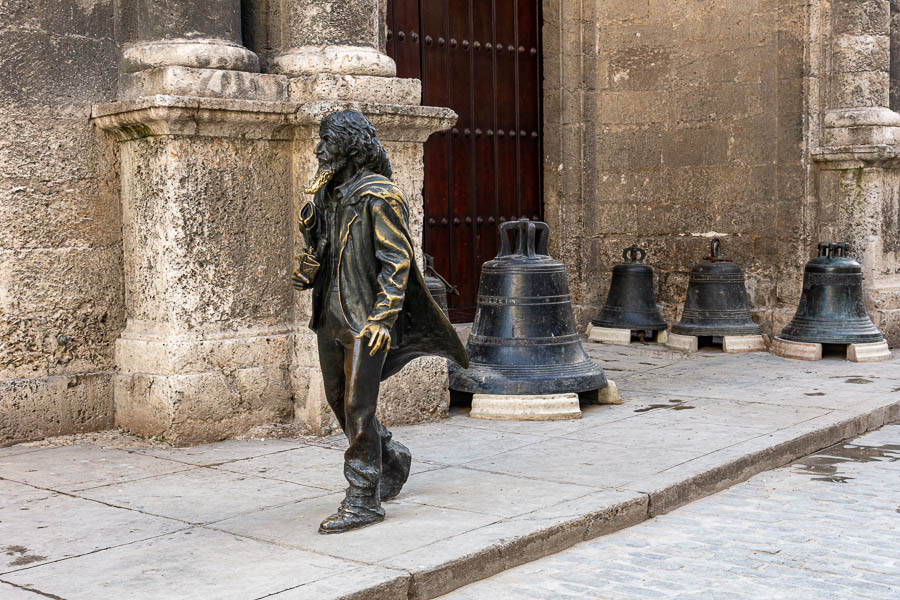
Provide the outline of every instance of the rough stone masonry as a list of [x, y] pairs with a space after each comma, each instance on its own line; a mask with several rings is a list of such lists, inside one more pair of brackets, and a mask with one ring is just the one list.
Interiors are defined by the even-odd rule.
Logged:
[[[293, 297], [286, 282], [297, 241], [293, 224], [301, 186], [313, 166], [310, 152], [317, 120], [329, 110], [362, 102], [394, 160], [399, 183], [414, 206], [413, 230], [422, 232], [422, 144], [431, 132], [451, 126], [453, 112], [421, 106], [420, 82], [396, 78], [393, 63], [384, 53], [384, 2], [333, 2], [325, 0], [209, 0], [169, 3], [167, 12], [149, 0], [7, 0], [0, 8], [0, 443], [118, 426], [184, 444], [227, 437], [263, 423], [290, 423], [319, 432], [329, 426], [306, 320], [307, 299]], [[566, 262], [580, 325], [600, 311], [610, 270], [625, 246], [640, 243], [657, 271], [660, 303], [667, 319], [677, 320], [690, 266], [703, 256], [710, 235], [723, 234], [726, 254], [745, 268], [754, 316], [773, 334], [790, 319], [799, 297], [802, 269], [817, 241], [850, 241], [865, 271], [870, 314], [892, 343], [900, 342], [900, 116], [897, 111], [899, 3], [888, 0], [642, 0], [543, 1], [544, 212], [560, 243], [551, 252]], [[418, 362], [385, 389], [386, 422], [410, 422], [438, 418], [446, 413], [443, 364]]]

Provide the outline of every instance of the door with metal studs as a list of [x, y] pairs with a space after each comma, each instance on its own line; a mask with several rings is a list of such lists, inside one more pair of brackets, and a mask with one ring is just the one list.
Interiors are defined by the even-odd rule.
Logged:
[[397, 63], [398, 77], [422, 79], [424, 104], [450, 107], [460, 115], [453, 130], [433, 135], [425, 146], [425, 210], [424, 251], [434, 257], [436, 270], [458, 289], [459, 294], [448, 297], [452, 322], [471, 322], [475, 311], [481, 263], [496, 256], [499, 222], [520, 218], [541, 219], [542, 213], [541, 58], [541, 17], [539, 0], [389, 0], [387, 14], [387, 52]]

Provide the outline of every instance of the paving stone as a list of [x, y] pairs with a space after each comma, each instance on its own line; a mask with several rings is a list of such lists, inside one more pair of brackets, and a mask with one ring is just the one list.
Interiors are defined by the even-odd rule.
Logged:
[[349, 572], [359, 566], [339, 559], [296, 549], [200, 528], [191, 529], [126, 546], [6, 575], [5, 579], [19, 585], [32, 587], [69, 600], [96, 600], [100, 598], [139, 598], [143, 600], [171, 600], [205, 598], [221, 600], [243, 600], [259, 598], [321, 579], [337, 572]]
[[33, 592], [1, 582], [0, 583], [0, 597], [4, 600], [39, 600], [47, 598], [47, 596]]
[[664, 449], [652, 449], [631, 447], [579, 440], [555, 439], [540, 442], [526, 448], [510, 451], [476, 463], [468, 463], [468, 467], [491, 472], [594, 487], [612, 487], [623, 486], [637, 479], [651, 475], [694, 458], [695, 454]]
[[48, 448], [37, 447], [20, 444], [10, 446], [0, 447], [0, 458], [14, 455], [47, 450]]
[[[412, 454], [414, 463], [418, 460], [445, 465], [457, 465], [487, 458], [509, 450], [528, 446], [542, 440], [538, 436], [519, 433], [511, 433], [505, 430], [476, 428], [459, 429], [454, 420], [449, 427], [434, 427], [430, 424], [396, 428], [395, 439], [409, 447]], [[532, 423], [532, 425], [548, 425], [556, 423]]]
[[292, 483], [206, 468], [202, 468], [96, 488], [77, 493], [83, 497], [118, 506], [193, 523], [208, 523], [269, 507], [327, 494], [326, 490]]
[[660, 425], [648, 427], [641, 420], [640, 416], [635, 418], [602, 425], [565, 434], [564, 438], [600, 442], [631, 447], [662, 448], [697, 453], [712, 452], [761, 435], [769, 431], [764, 428], [754, 428], [712, 423], [705, 423], [702, 427], [682, 425]]
[[48, 498], [24, 501], [6, 506], [0, 512], [0, 523], [2, 527], [2, 540], [0, 544], [0, 573], [30, 568], [40, 564], [76, 556], [157, 536], [187, 528], [186, 523], [149, 515], [134, 511], [107, 506], [100, 503], [57, 493]]
[[336, 448], [313, 446], [304, 446], [295, 449], [232, 462], [216, 467], [220, 470], [246, 474], [315, 487], [332, 491], [344, 489], [347, 483], [342, 474], [343, 450]]
[[322, 600], [351, 598], [355, 600], [371, 599], [376, 600], [407, 600], [409, 583], [407, 572], [369, 565], [363, 565], [356, 568], [326, 577], [267, 597], [273, 600]]
[[23, 484], [11, 481], [0, 479], [0, 510], [15, 504], [25, 502], [30, 502], [55, 495], [53, 492], [36, 488]]
[[298, 448], [306, 445], [293, 440], [227, 440], [211, 444], [181, 448], [150, 448], [135, 450], [140, 453], [197, 466], [206, 466], [229, 463], [235, 461], [264, 456]]
[[403, 490], [402, 501], [448, 508], [458, 509], [501, 517], [510, 517], [530, 512], [546, 506], [587, 495], [598, 490], [595, 488], [522, 478], [458, 467], [452, 467], [444, 469], [412, 475]]
[[[812, 600], [827, 598], [896, 598], [900, 592], [900, 576], [896, 559], [879, 560], [889, 551], [900, 546], [900, 425], [888, 425], [883, 429], [801, 460], [791, 466], [764, 473], [724, 491], [630, 528], [577, 545], [561, 553], [516, 568], [439, 597], [444, 600], [472, 600], [478, 598], [533, 598], [547, 600], [563, 597], [577, 587], [582, 598], [618, 598], [637, 600], [648, 598], [760, 598]], [[829, 464], [829, 456], [862, 457], [833, 465], [841, 476], [854, 479], [842, 484], [839, 479], [826, 480], [809, 471], [807, 463]], [[880, 448], [870, 454], [860, 453], [860, 448]]]
[[70, 492], [113, 483], [135, 480], [152, 476], [186, 470], [192, 467], [179, 463], [116, 449], [105, 449], [79, 445], [50, 448], [39, 452], [0, 457], [0, 478], [8, 479], [47, 489]]
[[288, 505], [263, 510], [219, 522], [211, 526], [215, 529], [270, 542], [313, 551], [354, 561], [371, 563], [425, 546], [440, 539], [451, 537], [496, 521], [496, 517], [465, 511], [395, 501], [384, 504], [388, 526], [369, 527], [337, 535], [324, 536], [317, 533], [319, 523], [335, 511], [344, 495], [340, 493], [319, 497]]

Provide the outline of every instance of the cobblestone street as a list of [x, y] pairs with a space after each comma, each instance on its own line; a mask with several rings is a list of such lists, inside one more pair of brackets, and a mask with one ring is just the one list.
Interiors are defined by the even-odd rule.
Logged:
[[517, 568], [442, 596], [442, 600], [585, 599], [716, 598], [792, 599], [863, 598], [892, 599], [900, 595], [900, 425], [892, 425], [801, 460], [793, 465], [758, 475], [747, 482], [621, 532], [577, 545], [569, 550]]

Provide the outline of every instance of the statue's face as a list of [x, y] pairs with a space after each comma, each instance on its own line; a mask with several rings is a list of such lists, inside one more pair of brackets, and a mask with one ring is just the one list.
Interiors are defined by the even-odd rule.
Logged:
[[331, 170], [336, 171], [343, 167], [346, 160], [343, 149], [338, 145], [336, 137], [330, 127], [325, 126], [320, 131], [320, 140], [315, 149], [315, 154], [319, 162], [320, 168], [325, 167]]
[[306, 188], [306, 193], [313, 194], [325, 186], [340, 171], [347, 165], [348, 158], [331, 128], [323, 123], [320, 129], [320, 140], [316, 146], [314, 152], [319, 164], [317, 172]]

